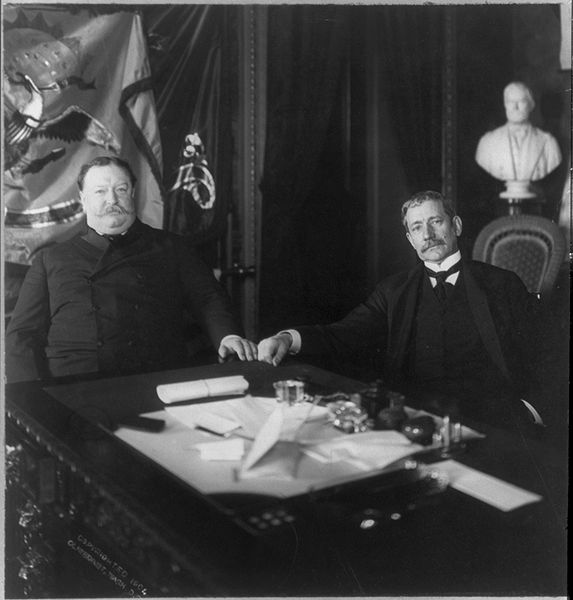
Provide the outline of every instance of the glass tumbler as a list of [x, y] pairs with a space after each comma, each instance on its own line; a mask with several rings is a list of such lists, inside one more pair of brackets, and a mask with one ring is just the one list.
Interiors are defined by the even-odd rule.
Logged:
[[305, 386], [303, 381], [290, 379], [288, 380], [283, 380], [275, 382], [273, 384], [277, 401], [286, 403], [289, 405], [295, 405], [300, 404], [306, 401]]

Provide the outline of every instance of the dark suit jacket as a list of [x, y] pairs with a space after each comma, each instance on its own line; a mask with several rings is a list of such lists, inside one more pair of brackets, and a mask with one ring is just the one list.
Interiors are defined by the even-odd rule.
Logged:
[[125, 373], [163, 369], [183, 365], [186, 358], [184, 327], [186, 310], [203, 327], [214, 347], [228, 334], [241, 334], [241, 329], [233, 314], [230, 300], [213, 276], [212, 272], [197, 256], [185, 239], [136, 221], [125, 236], [112, 244], [89, 228], [70, 240], [47, 248], [38, 254], [28, 272], [6, 332], [6, 369], [8, 381], [13, 381], [90, 372]]
[[[397, 382], [406, 379], [407, 356], [424, 272], [423, 263], [411, 270], [396, 274], [380, 282], [368, 299], [353, 310], [342, 320], [329, 325], [296, 327], [302, 338], [301, 355], [330, 354], [351, 356], [366, 349], [380, 350], [383, 356], [383, 369], [386, 381]], [[464, 263], [460, 276], [464, 279], [471, 311], [485, 348], [503, 377], [520, 392], [526, 386], [531, 364], [528, 350], [533, 342], [531, 327], [535, 319], [535, 298], [530, 295], [518, 276], [511, 272], [481, 262], [469, 261]]]

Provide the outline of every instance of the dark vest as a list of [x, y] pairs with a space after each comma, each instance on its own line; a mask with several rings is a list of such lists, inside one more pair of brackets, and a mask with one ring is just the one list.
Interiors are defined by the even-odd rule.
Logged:
[[472, 316], [462, 275], [461, 273], [455, 286], [448, 286], [448, 296], [445, 303], [439, 302], [428, 277], [424, 277], [415, 320], [409, 361], [412, 379], [418, 384], [434, 386], [444, 392], [464, 394], [469, 390], [475, 393], [485, 385], [489, 388], [489, 382], [484, 380], [492, 377], [498, 382], [500, 374], [490, 358], [484, 346]]

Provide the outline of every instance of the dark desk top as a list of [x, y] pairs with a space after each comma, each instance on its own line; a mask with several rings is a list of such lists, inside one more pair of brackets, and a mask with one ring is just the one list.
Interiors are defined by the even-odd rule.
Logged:
[[[105, 426], [128, 415], [162, 409], [155, 387], [164, 383], [241, 374], [249, 381], [252, 394], [273, 396], [272, 382], [282, 378], [305, 377], [312, 393], [352, 392], [362, 389], [364, 384], [313, 367], [294, 363], [275, 368], [262, 363], [231, 363], [119, 378], [71, 380], [53, 386], [34, 382], [6, 386], [6, 407], [9, 416], [80, 470], [105, 493], [113, 495], [179, 552], [182, 561], [213, 580], [215, 593], [230, 595], [426, 595], [565, 595], [566, 457], [557, 456], [550, 446], [489, 427], [480, 428], [488, 437], [473, 443], [458, 461], [542, 495], [543, 501], [505, 513], [449, 488], [413, 510], [403, 510], [385, 519], [382, 499], [365, 491], [318, 499], [309, 498], [291, 507], [297, 514], [297, 521], [274, 535], [254, 537], [207, 499], [117, 439]], [[375, 527], [360, 528], [365, 515], [375, 515]], [[91, 419], [104, 425], [92, 425]]]

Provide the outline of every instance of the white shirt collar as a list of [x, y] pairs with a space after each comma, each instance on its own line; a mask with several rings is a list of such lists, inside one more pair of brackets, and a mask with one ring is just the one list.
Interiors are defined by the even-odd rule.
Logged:
[[461, 252], [458, 250], [453, 254], [443, 260], [441, 264], [437, 264], [432, 262], [424, 262], [425, 266], [431, 270], [436, 272], [441, 271], [447, 270], [461, 260]]
[[101, 233], [101, 232], [94, 229], [95, 232], [102, 237], [107, 237], [111, 236], [115, 237], [118, 236], [122, 236], [126, 234], [128, 230], [124, 230], [124, 231], [118, 234], [107, 234]]

